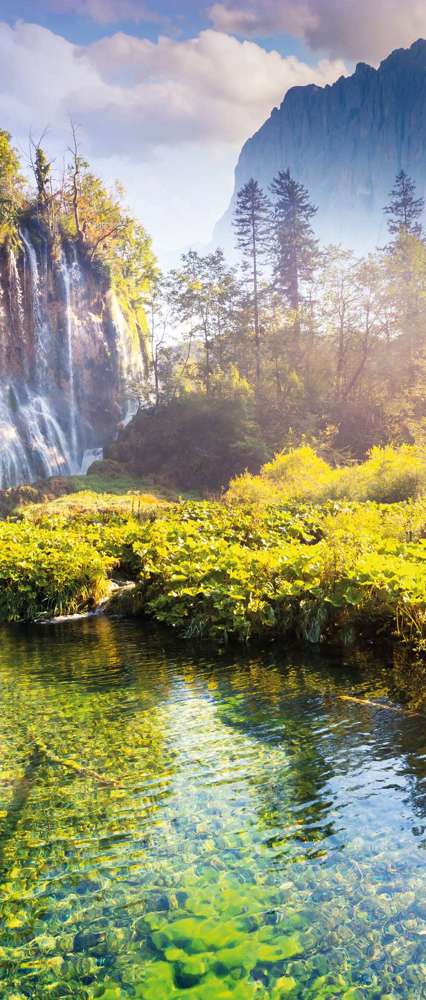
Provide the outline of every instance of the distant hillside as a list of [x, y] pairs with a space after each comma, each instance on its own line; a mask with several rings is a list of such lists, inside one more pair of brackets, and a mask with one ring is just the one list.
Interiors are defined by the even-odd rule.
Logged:
[[[397, 172], [402, 168], [416, 180], [419, 196], [426, 192], [426, 41], [418, 40], [408, 49], [398, 49], [384, 60], [377, 70], [363, 63], [358, 64], [353, 75], [322, 88], [315, 85], [293, 88], [288, 92], [279, 109], [275, 108], [270, 117], [260, 129], [243, 147], [236, 170], [235, 193], [250, 177], [254, 177], [266, 188], [277, 171], [289, 167], [294, 176], [308, 187], [312, 200], [318, 205], [317, 230], [323, 242], [341, 242], [363, 252], [383, 242], [386, 230], [383, 209]], [[215, 242], [230, 248], [233, 242], [231, 224], [233, 202], [213, 234]]]

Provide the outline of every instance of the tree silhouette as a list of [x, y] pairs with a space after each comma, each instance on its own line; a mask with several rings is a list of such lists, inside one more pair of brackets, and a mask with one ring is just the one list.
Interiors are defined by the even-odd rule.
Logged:
[[416, 184], [402, 169], [396, 176], [395, 184], [390, 194], [389, 204], [385, 206], [384, 212], [388, 217], [387, 228], [391, 235], [398, 238], [402, 235], [409, 234], [421, 239], [423, 232], [422, 225], [420, 220], [424, 210], [424, 198], [415, 198], [416, 192]]
[[269, 200], [256, 180], [252, 178], [238, 191], [234, 219], [238, 250], [242, 252], [243, 268], [248, 274], [252, 290], [252, 302], [255, 337], [256, 371], [256, 385], [258, 390], [261, 377], [261, 337], [259, 280], [261, 276], [262, 266], [271, 253], [271, 209]]

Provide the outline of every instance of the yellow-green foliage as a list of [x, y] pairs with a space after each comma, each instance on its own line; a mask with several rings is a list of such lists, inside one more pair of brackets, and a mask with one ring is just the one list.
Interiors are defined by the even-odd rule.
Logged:
[[382, 630], [385, 635], [396, 631], [422, 646], [425, 625], [426, 595], [426, 544], [424, 538], [426, 521], [426, 505], [420, 502], [389, 507], [373, 505], [343, 507], [339, 505], [309, 511], [305, 535], [291, 524], [291, 510], [257, 510], [255, 525], [246, 509], [238, 520], [238, 511], [227, 512], [231, 521], [224, 533], [223, 515], [200, 511], [200, 504], [188, 505], [193, 516], [187, 519], [171, 514], [146, 526], [142, 539], [133, 546], [140, 559], [145, 609], [157, 619], [184, 630], [188, 636], [201, 635], [221, 641], [230, 635], [245, 640], [255, 637], [295, 634], [310, 641], [355, 631]]
[[0, 521], [0, 621], [30, 620], [37, 617], [76, 613], [92, 607], [107, 594], [110, 588], [109, 578], [114, 571], [129, 574], [137, 572], [139, 565], [131, 545], [139, 537], [144, 519], [154, 516], [155, 510], [166, 504], [150, 494], [132, 493], [121, 496], [84, 491], [60, 497], [47, 503], [31, 504], [20, 511], [21, 521]]
[[0, 522], [0, 620], [30, 619], [45, 614], [68, 613], [87, 608], [109, 591], [108, 579], [113, 571], [138, 582], [133, 607], [191, 637], [206, 637], [220, 643], [230, 637], [245, 641], [253, 638], [295, 636], [314, 642], [338, 636], [345, 639], [362, 634], [400, 635], [421, 651], [426, 648], [426, 499], [389, 504], [331, 501], [320, 507], [291, 501], [284, 505], [228, 504], [196, 501], [162, 505], [149, 495], [119, 497], [88, 493], [60, 498], [45, 505], [33, 505], [21, 513], [21, 522]]
[[45, 615], [69, 614], [91, 606], [101, 599], [108, 590], [108, 574], [114, 564], [114, 559], [99, 554], [88, 542], [80, 540], [77, 533], [59, 529], [54, 531], [33, 525], [2, 523], [0, 529], [0, 621], [26, 620]]
[[413, 445], [403, 445], [398, 448], [390, 447], [373, 447], [366, 462], [356, 465], [332, 468], [307, 445], [277, 455], [274, 460], [263, 466], [259, 476], [253, 476], [247, 473], [233, 480], [228, 491], [228, 499], [232, 501], [255, 502], [266, 504], [285, 503], [290, 499], [322, 503], [330, 499], [344, 499], [363, 502], [370, 500], [382, 503], [391, 503], [422, 495], [426, 488], [426, 449]]
[[18, 210], [23, 207], [24, 199], [24, 182], [20, 170], [20, 163], [16, 152], [11, 144], [10, 135], [5, 131], [0, 129], [0, 243], [18, 244], [17, 221]]
[[95, 492], [92, 488], [61, 496], [46, 503], [35, 503], [23, 508], [20, 512], [21, 516], [27, 520], [47, 525], [53, 519], [57, 525], [60, 521], [70, 527], [74, 524], [83, 522], [92, 523], [100, 522], [107, 523], [124, 522], [133, 516], [137, 519], [156, 507], [167, 506], [167, 502], [148, 492], [144, 493], [135, 490], [124, 493]]
[[262, 467], [262, 475], [270, 482], [286, 490], [287, 494], [297, 499], [311, 486], [313, 490], [317, 489], [328, 484], [332, 470], [328, 464], [314, 452], [312, 448], [307, 445], [302, 447], [278, 454], [273, 460]]

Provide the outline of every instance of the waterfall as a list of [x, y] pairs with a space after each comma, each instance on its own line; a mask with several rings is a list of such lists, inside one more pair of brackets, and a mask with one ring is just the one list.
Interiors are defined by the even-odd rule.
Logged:
[[128, 390], [129, 383], [143, 371], [141, 352], [104, 274], [91, 266], [72, 241], [54, 245], [42, 224], [32, 220], [20, 234], [22, 251], [18, 254], [0, 249], [0, 489], [51, 476], [85, 472], [92, 462], [102, 456], [102, 449], [113, 439], [120, 424], [135, 412], [135, 400]]
[[103, 456], [103, 448], [94, 448], [85, 450], [82, 461], [80, 469], [80, 474], [85, 475], [92, 464], [96, 461], [102, 460]]
[[117, 334], [117, 346], [121, 378], [125, 403], [122, 425], [126, 426], [137, 412], [139, 404], [136, 395], [131, 386], [132, 380], [140, 378], [143, 374], [143, 362], [140, 348], [136, 352], [129, 333], [129, 329], [116, 295], [112, 292], [111, 299], [111, 315]]
[[23, 373], [28, 374], [29, 365], [29, 361], [25, 347], [25, 317], [23, 305], [23, 295], [21, 279], [18, 269], [16, 257], [14, 251], [10, 250], [8, 256], [8, 284], [9, 312], [11, 328], [14, 340], [14, 351], [19, 358], [20, 366]]
[[74, 343], [73, 345], [74, 334], [73, 295], [72, 297], [74, 275], [72, 269], [75, 265], [75, 259], [70, 270], [65, 253], [63, 250], [61, 260], [61, 266], [63, 277], [65, 291], [66, 305], [66, 323], [68, 366], [69, 390], [69, 409], [71, 448], [74, 463], [76, 463], [78, 454], [77, 418], [75, 396], [74, 353]]
[[46, 385], [48, 374], [48, 363], [50, 340], [50, 332], [48, 323], [43, 311], [40, 276], [37, 255], [29, 234], [25, 231], [21, 231], [20, 236], [25, 248], [25, 252], [31, 283], [31, 303], [35, 342], [35, 368], [38, 385], [43, 389]]
[[7, 392], [6, 399], [0, 395], [0, 482], [5, 485], [14, 485], [15, 483], [28, 481], [32, 478], [30, 465], [24, 444], [20, 437], [18, 429], [11, 418], [10, 408], [7, 403]]
[[32, 453], [41, 470], [38, 474], [46, 477], [65, 473], [73, 471], [73, 462], [66, 437], [51, 409], [48, 401], [42, 396], [34, 396], [20, 408], [19, 417], [19, 422], [23, 424], [25, 435]]
[[37, 478], [70, 473], [72, 469], [72, 460], [65, 435], [47, 399], [39, 395], [31, 395], [27, 389], [19, 390], [12, 385], [7, 385], [0, 394], [0, 481], [3, 486], [14, 485], [21, 482], [29, 482]]
[[24, 321], [23, 298], [22, 287], [15, 254], [12, 249], [9, 252], [9, 292], [10, 312], [11, 316], [16, 322], [17, 333], [23, 338], [24, 336]]

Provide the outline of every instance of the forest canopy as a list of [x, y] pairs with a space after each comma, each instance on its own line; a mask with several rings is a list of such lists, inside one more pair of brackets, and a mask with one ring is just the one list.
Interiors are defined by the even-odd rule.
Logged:
[[287, 170], [280, 171], [265, 191], [252, 177], [236, 195], [234, 222], [236, 261], [229, 261], [220, 247], [204, 253], [189, 248], [170, 272], [161, 275], [146, 228], [128, 211], [120, 184], [108, 189], [81, 152], [77, 128], [72, 127], [66, 165], [60, 176], [40, 141], [29, 144], [33, 182], [29, 183], [7, 132], [0, 132], [0, 243], [11, 251], [19, 251], [21, 228], [40, 226], [54, 247], [58, 240], [77, 240], [88, 265], [107, 277], [117, 292], [127, 322], [134, 324], [145, 350], [145, 375], [128, 389], [139, 401], [139, 414], [113, 447], [113, 456], [140, 469], [147, 463], [153, 475], [169, 468], [169, 477], [182, 487], [218, 490], [246, 469], [255, 472], [278, 452], [307, 442], [332, 464], [364, 459], [375, 445], [424, 445], [426, 429], [426, 353], [425, 348], [426, 242], [422, 224], [424, 205], [411, 178], [400, 170], [384, 210], [388, 233], [386, 245], [362, 259], [341, 245], [320, 246], [315, 234], [316, 210], [305, 187]]
[[[234, 224], [238, 265], [230, 264], [220, 248], [204, 254], [194, 250], [184, 253], [178, 266], [154, 282], [150, 303], [151, 363], [147, 378], [138, 388], [141, 410], [134, 426], [121, 437], [112, 451], [140, 468], [149, 454], [150, 472], [163, 474], [168, 462], [162, 443], [168, 420], [173, 429], [173, 454], [168, 467], [174, 481], [195, 488], [194, 455], [188, 445], [192, 430], [200, 487], [227, 485], [230, 453], [234, 455], [234, 474], [240, 473], [243, 460], [249, 470], [262, 454], [271, 459], [275, 453], [307, 442], [333, 464], [363, 460], [374, 446], [424, 445], [426, 426], [426, 357], [425, 350], [426, 244], [422, 226], [423, 200], [417, 196], [413, 181], [401, 170], [384, 210], [388, 231], [387, 245], [362, 258], [340, 245], [320, 246], [314, 231], [316, 211], [305, 188], [287, 170], [279, 173], [267, 192], [252, 178], [236, 196]], [[199, 408], [213, 417], [221, 408], [228, 415], [215, 440], [211, 432], [200, 436]], [[244, 415], [236, 384], [246, 385]]]

